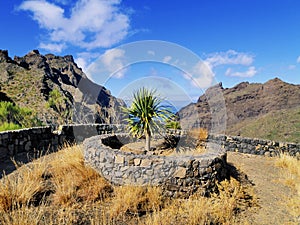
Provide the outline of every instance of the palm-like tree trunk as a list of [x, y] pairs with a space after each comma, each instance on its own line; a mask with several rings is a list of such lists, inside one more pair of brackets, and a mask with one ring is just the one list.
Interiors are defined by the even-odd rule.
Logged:
[[150, 131], [147, 130], [145, 133], [146, 141], [145, 149], [146, 151], [150, 151], [150, 145], [151, 139], [151, 135]]

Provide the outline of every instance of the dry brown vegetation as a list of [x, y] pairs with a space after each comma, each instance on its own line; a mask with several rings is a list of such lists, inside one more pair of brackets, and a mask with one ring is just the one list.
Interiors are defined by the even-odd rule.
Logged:
[[204, 128], [194, 128], [188, 131], [188, 136], [192, 137], [200, 141], [205, 141], [207, 139], [208, 135], [208, 130]]
[[155, 224], [229, 224], [240, 223], [239, 212], [248, 209], [253, 203], [253, 196], [248, 186], [244, 186], [234, 178], [218, 183], [220, 193], [214, 195], [209, 198], [203, 197], [196, 193], [188, 199], [172, 199], [165, 197], [159, 187], [113, 186], [92, 169], [84, 165], [83, 154], [80, 146], [68, 146], [54, 154], [38, 159], [29, 164], [21, 166], [15, 173], [3, 177], [0, 181], [0, 224], [51, 224]]
[[296, 158], [289, 155], [285, 154], [282, 153], [278, 159], [277, 160], [276, 165], [281, 168], [283, 168], [282, 172], [283, 171], [285, 179], [283, 182], [284, 184], [292, 189], [294, 193], [294, 195], [289, 198], [288, 198], [286, 203], [289, 209], [289, 212], [294, 216], [300, 219], [300, 161]]

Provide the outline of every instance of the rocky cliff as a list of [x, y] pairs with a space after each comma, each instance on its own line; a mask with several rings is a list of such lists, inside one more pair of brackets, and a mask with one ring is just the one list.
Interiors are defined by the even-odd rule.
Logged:
[[96, 84], [89, 80], [82, 70], [77, 65], [74, 61], [72, 56], [68, 55], [63, 57], [50, 54], [44, 55], [40, 54], [38, 50], [34, 50], [22, 57], [14, 57], [14, 60], [8, 56], [8, 51], [4, 50], [0, 50], [0, 100], [9, 100], [22, 107], [27, 107], [37, 112], [40, 120], [45, 124], [72, 123], [91, 123], [95, 122], [104, 123], [120, 123], [119, 107], [124, 105], [123, 101], [112, 96], [110, 92], [104, 87]]
[[[200, 96], [197, 102], [189, 105], [181, 109], [178, 113], [181, 120], [181, 124], [183, 128], [198, 127], [202, 127], [211, 128], [212, 116], [219, 113], [220, 110], [225, 110], [227, 118], [226, 117], [226, 131], [234, 135], [238, 135], [242, 128], [237, 129], [237, 125], [246, 121], [250, 123], [271, 113], [287, 110], [295, 109], [300, 107], [300, 85], [289, 84], [277, 78], [276, 78], [264, 83], [255, 83], [243, 82], [231, 88], [223, 88], [222, 84], [219, 84], [207, 90], [204, 95]], [[222, 103], [222, 99], [225, 104], [218, 109], [214, 104]], [[212, 98], [213, 94], [211, 93], [219, 93], [218, 98]], [[225, 120], [222, 116], [219, 121]], [[293, 121], [285, 121], [289, 123]]]

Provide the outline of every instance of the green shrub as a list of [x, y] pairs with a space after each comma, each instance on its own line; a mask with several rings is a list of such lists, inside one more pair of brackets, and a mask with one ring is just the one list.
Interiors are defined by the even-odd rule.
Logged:
[[0, 133], [1, 131], [12, 130], [21, 129], [22, 127], [20, 125], [12, 123], [5, 122], [1, 124], [0, 127]]
[[51, 108], [58, 113], [59, 113], [61, 122], [63, 122], [67, 123], [71, 116], [71, 111], [68, 106], [68, 99], [64, 96], [63, 96], [59, 90], [56, 88], [49, 92], [49, 98], [46, 106], [49, 108]]
[[169, 129], [181, 129], [181, 126], [179, 122], [177, 121], [170, 121], [166, 124], [166, 128]]
[[29, 109], [24, 107], [20, 107], [11, 102], [1, 101], [0, 102], [0, 126], [2, 131], [5, 130], [10, 130], [23, 128], [27, 127], [40, 126], [42, 125], [42, 123], [37, 117], [36, 113]]

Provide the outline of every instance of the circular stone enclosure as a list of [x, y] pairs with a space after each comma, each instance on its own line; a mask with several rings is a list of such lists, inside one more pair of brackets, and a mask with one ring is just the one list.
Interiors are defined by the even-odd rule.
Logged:
[[[164, 156], [158, 155], [136, 154], [129, 152], [124, 152], [120, 150], [121, 146], [132, 141], [128, 134], [102, 134], [104, 135], [95, 136], [87, 139], [83, 142], [85, 163], [93, 168], [101, 174], [107, 180], [116, 185], [140, 185], [161, 186], [165, 194], [171, 197], [182, 196], [188, 196], [200, 190], [203, 195], [207, 195], [217, 190], [216, 181], [224, 180], [227, 176], [227, 156], [225, 151], [216, 144], [210, 143], [205, 153], [198, 155], [180, 155]], [[123, 142], [127, 139], [127, 143]]]

